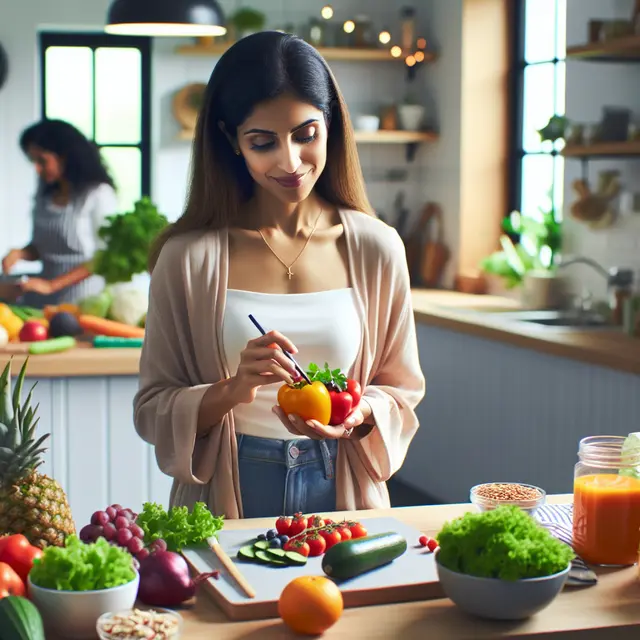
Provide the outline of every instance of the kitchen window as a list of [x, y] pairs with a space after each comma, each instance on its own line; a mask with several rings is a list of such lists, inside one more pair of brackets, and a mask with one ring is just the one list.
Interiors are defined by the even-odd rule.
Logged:
[[555, 210], [557, 219], [561, 218], [563, 196], [564, 160], [560, 153], [564, 145], [564, 140], [541, 142], [538, 130], [543, 128], [554, 115], [564, 115], [565, 111], [566, 0], [513, 0], [516, 7], [514, 18], [516, 23], [513, 54], [515, 62], [514, 84], [513, 88], [512, 175], [509, 198], [510, 210], [516, 209], [525, 212], [536, 212], [541, 208], [546, 211]]
[[150, 195], [151, 181], [150, 132], [151, 122], [151, 40], [147, 38], [75, 33], [40, 33], [42, 115], [46, 118], [67, 120], [97, 144], [116, 184], [121, 208], [127, 211], [142, 195]]

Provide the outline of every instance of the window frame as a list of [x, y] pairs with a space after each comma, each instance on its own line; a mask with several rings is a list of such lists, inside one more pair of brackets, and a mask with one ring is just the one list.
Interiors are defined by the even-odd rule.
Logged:
[[[525, 57], [526, 37], [526, 4], [528, 0], [512, 0], [511, 29], [513, 35], [510, 54], [512, 61], [510, 79], [509, 156], [508, 211], [504, 213], [507, 218], [513, 210], [521, 211], [524, 175], [523, 168], [523, 159], [527, 156], [550, 156], [553, 160], [553, 173], [551, 201], [555, 211], [556, 191], [557, 187], [555, 165], [557, 157], [562, 155], [562, 151], [556, 148], [543, 151], [525, 151], [523, 142], [525, 107], [525, 71], [527, 67], [553, 63], [556, 68], [559, 63], [566, 63], [566, 57], [558, 58], [556, 50], [554, 58], [542, 61], [527, 62]], [[557, 219], [562, 220], [562, 211], [556, 209], [555, 213]], [[558, 0], [555, 0], [557, 13], [557, 6]]]
[[152, 103], [151, 99], [152, 57], [152, 39], [147, 37], [110, 35], [105, 33], [77, 32], [56, 32], [44, 31], [39, 33], [40, 83], [40, 101], [41, 117], [46, 119], [46, 50], [51, 47], [83, 47], [90, 48], [94, 51], [93, 62], [94, 69], [93, 80], [93, 128], [95, 136], [96, 115], [95, 102], [96, 83], [95, 74], [95, 50], [99, 48], [120, 48], [127, 47], [139, 49], [141, 58], [141, 105], [140, 140], [139, 144], [127, 143], [111, 143], [97, 146], [113, 148], [140, 148], [141, 164], [141, 172], [140, 197], [151, 196], [152, 175], [151, 138]]

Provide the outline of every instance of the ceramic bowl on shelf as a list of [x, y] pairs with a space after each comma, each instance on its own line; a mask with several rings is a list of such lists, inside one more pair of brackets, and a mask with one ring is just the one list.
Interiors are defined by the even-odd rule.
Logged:
[[[162, 636], [170, 640], [177, 640], [181, 637], [183, 625], [183, 618], [177, 611], [155, 607], [146, 609], [132, 609], [116, 612], [109, 612], [102, 615], [98, 620], [95, 628], [101, 640], [112, 640], [126, 637], [124, 629], [128, 627], [132, 628], [131, 638], [150, 637], [155, 637], [155, 633], [162, 632]], [[140, 625], [148, 635], [142, 636]], [[139, 625], [137, 634], [134, 632], [136, 625]], [[117, 633], [111, 632], [115, 625]]]
[[356, 116], [355, 123], [355, 129], [358, 131], [373, 132], [379, 130], [380, 122], [380, 118], [375, 115], [368, 115], [365, 114]]
[[41, 613], [45, 627], [49, 631], [61, 637], [72, 639], [96, 637], [96, 622], [101, 615], [107, 612], [129, 610], [133, 608], [137, 597], [139, 582], [139, 575], [136, 571], [135, 577], [131, 582], [110, 589], [87, 591], [66, 591], [43, 588], [33, 584], [29, 578], [29, 588], [31, 599]]
[[548, 606], [562, 590], [567, 580], [570, 569], [570, 564], [562, 571], [552, 575], [512, 581], [472, 576], [455, 572], [441, 565], [438, 560], [438, 549], [435, 554], [437, 572], [444, 594], [466, 613], [483, 618], [497, 620], [521, 620], [531, 617]]
[[531, 516], [542, 506], [546, 503], [546, 491], [536, 486], [522, 483], [494, 482], [480, 484], [473, 487], [470, 492], [470, 501], [481, 512], [492, 510], [500, 506], [509, 505], [517, 506]]

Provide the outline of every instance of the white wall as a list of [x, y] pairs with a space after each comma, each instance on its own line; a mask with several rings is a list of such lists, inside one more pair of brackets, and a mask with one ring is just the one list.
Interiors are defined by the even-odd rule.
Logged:
[[[640, 125], [640, 63], [592, 63], [575, 60], [567, 60], [566, 111], [568, 117], [579, 122], [599, 122], [602, 106], [623, 106], [634, 110], [636, 120]], [[640, 279], [640, 215], [620, 217], [614, 226], [601, 230], [591, 230], [569, 216], [569, 205], [575, 198], [570, 184], [581, 176], [581, 163], [576, 160], [566, 160], [565, 167], [565, 235], [566, 252], [586, 255], [598, 261], [606, 267], [619, 266], [629, 267], [637, 270]], [[582, 44], [587, 41], [589, 19], [630, 19], [634, 0], [567, 0], [567, 46]], [[614, 169], [620, 170], [625, 187], [640, 193], [640, 160], [590, 160], [588, 179], [595, 189], [599, 171]], [[602, 297], [605, 292], [604, 279], [586, 266], [570, 266], [572, 279], [590, 289], [595, 296]]]
[[[377, 146], [361, 145], [360, 152], [372, 202], [381, 211], [391, 214], [393, 201], [399, 189], [405, 189], [409, 206], [416, 213], [427, 199], [440, 201], [447, 216], [447, 242], [456, 244], [459, 195], [460, 52], [462, 0], [414, 2], [419, 10], [419, 20], [430, 40], [442, 53], [439, 61], [422, 69], [416, 81], [416, 88], [429, 107], [430, 117], [440, 123], [443, 139], [436, 144], [422, 146], [414, 163], [406, 165], [404, 146], [385, 145]], [[8, 51], [11, 67], [9, 81], [0, 92], [0, 255], [11, 247], [24, 245], [30, 237], [29, 209], [35, 182], [33, 170], [23, 157], [17, 142], [21, 130], [40, 117], [37, 36], [38, 30], [97, 30], [103, 25], [109, 0], [0, 0], [0, 41]], [[153, 197], [171, 220], [179, 215], [183, 206], [190, 151], [190, 144], [176, 139], [178, 128], [171, 114], [171, 99], [176, 90], [193, 81], [207, 81], [216, 59], [179, 56], [173, 52], [178, 40], [157, 39], [154, 43], [153, 66]], [[336, 62], [332, 66], [353, 113], [369, 111], [383, 103], [401, 98], [407, 89], [402, 65]], [[261, 0], [253, 3], [267, 13], [270, 26], [305, 22], [310, 15], [318, 15], [324, 0]], [[366, 13], [377, 25], [398, 25], [397, 14], [402, 3], [383, 0], [342, 0], [334, 4], [337, 19]], [[390, 183], [379, 176], [396, 167], [408, 168], [408, 179], [402, 183]], [[237, 0], [222, 1], [225, 10], [232, 11]]]

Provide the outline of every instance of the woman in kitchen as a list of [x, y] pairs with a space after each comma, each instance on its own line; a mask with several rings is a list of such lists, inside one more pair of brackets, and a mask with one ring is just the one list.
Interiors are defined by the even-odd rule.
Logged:
[[[134, 401], [135, 425], [140, 436], [155, 447], [159, 467], [174, 479], [170, 504], [189, 506], [202, 499], [213, 512], [231, 518], [385, 507], [390, 505], [386, 481], [399, 469], [418, 426], [415, 409], [424, 394], [404, 247], [397, 233], [371, 214], [346, 104], [327, 65], [315, 49], [297, 37], [276, 32], [263, 32], [241, 39], [221, 57], [209, 81], [195, 135], [189, 196], [183, 215], [159, 239], [149, 262], [152, 273], [145, 339], [140, 366], [140, 387]], [[291, 351], [304, 369], [312, 362], [340, 369], [359, 382], [364, 393], [359, 405], [339, 425], [327, 426], [284, 413], [277, 405], [277, 387], [295, 380], [295, 368], [281, 350]], [[269, 333], [262, 337], [247, 317], [251, 312]]]
[[106, 216], [116, 213], [118, 205], [114, 184], [101, 158], [98, 148], [71, 124], [58, 120], [44, 120], [26, 129], [21, 135], [20, 142], [21, 149], [33, 164], [38, 175], [38, 185], [34, 200], [32, 239], [26, 247], [12, 249], [2, 260], [2, 272], [8, 275], [19, 261], [41, 261], [43, 270], [39, 276], [26, 278], [20, 285], [25, 295], [25, 304], [41, 307], [47, 304], [72, 303], [101, 291], [104, 286], [102, 279], [96, 276], [78, 276], [78, 267], [91, 260], [99, 244], [98, 231]]

